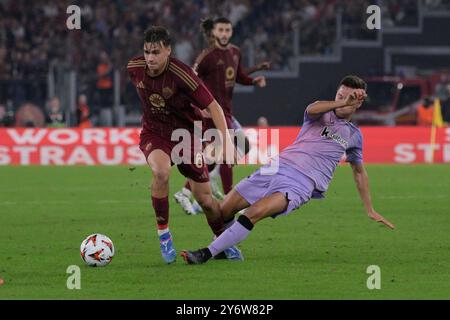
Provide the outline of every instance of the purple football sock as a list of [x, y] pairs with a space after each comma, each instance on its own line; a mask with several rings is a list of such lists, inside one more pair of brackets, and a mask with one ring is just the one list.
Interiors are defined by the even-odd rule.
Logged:
[[237, 244], [246, 239], [251, 231], [242, 225], [239, 221], [235, 221], [231, 227], [227, 229], [215, 240], [208, 246], [208, 247], [213, 257], [228, 248]]

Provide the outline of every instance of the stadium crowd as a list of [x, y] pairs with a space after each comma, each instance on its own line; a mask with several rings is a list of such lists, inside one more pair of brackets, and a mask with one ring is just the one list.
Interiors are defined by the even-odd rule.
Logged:
[[[299, 53], [310, 55], [326, 55], [333, 54], [336, 38], [336, 12], [342, 12], [343, 36], [358, 39], [372, 39], [374, 34], [361, 27], [366, 17], [364, 9], [372, 2], [367, 0], [285, 0], [281, 1], [259, 0], [194, 0], [190, 1], [178, 0], [135, 1], [131, 0], [99, 0], [59, 1], [37, 0], [33, 1], [19, 0], [1, 0], [0, 8], [0, 104], [7, 105], [7, 99], [14, 109], [28, 100], [41, 107], [45, 106], [48, 99], [47, 75], [52, 65], [77, 71], [78, 92], [86, 94], [95, 109], [112, 103], [112, 73], [115, 69], [123, 71], [128, 59], [140, 52], [143, 31], [150, 25], [164, 25], [170, 27], [175, 42], [173, 47], [175, 56], [188, 63], [192, 63], [198, 53], [205, 44], [199, 28], [200, 19], [210, 16], [227, 16], [236, 28], [233, 42], [241, 46], [245, 56], [251, 46], [254, 50], [254, 61], [271, 60], [272, 70], [285, 70], [289, 68], [289, 58], [294, 55], [294, 28], [299, 28]], [[384, 10], [390, 13], [388, 18], [383, 20], [386, 24], [403, 26], [417, 23], [417, 0], [387, 1], [382, 2]], [[81, 8], [81, 30], [68, 30], [66, 26], [67, 6], [75, 4]], [[436, 8], [447, 5], [446, 0], [426, 0]], [[122, 72], [122, 88], [126, 88], [126, 75]]]

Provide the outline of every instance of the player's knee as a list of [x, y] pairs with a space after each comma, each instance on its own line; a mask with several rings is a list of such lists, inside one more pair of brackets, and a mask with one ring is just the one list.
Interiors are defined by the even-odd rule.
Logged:
[[266, 209], [262, 206], [257, 204], [251, 206], [246, 210], [245, 214], [250, 220], [253, 224], [265, 218], [266, 216]]
[[153, 175], [155, 182], [157, 182], [159, 184], [164, 184], [169, 182], [170, 173], [170, 169], [155, 169], [157, 170], [153, 170]]

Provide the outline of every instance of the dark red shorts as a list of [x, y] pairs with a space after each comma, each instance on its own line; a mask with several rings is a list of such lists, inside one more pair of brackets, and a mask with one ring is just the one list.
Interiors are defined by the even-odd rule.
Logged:
[[[195, 152], [193, 141], [191, 144], [191, 159], [190, 163], [182, 163], [177, 165], [179, 172], [186, 177], [200, 183], [207, 182], [209, 181], [209, 177], [208, 170], [201, 152]], [[171, 158], [171, 166], [175, 165], [171, 157], [172, 149], [179, 143], [176, 141], [172, 141], [151, 133], [141, 133], [139, 146], [147, 161], [149, 155], [153, 150], [160, 149]]]

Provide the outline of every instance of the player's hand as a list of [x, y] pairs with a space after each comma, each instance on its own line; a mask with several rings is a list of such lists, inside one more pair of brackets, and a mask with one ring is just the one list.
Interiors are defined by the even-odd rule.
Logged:
[[357, 89], [348, 95], [345, 101], [345, 105], [348, 106], [356, 107], [362, 103], [367, 96], [365, 90], [361, 89]]
[[258, 64], [257, 66], [258, 70], [269, 70], [271, 67], [271, 65], [269, 61], [265, 61], [263, 62]]
[[253, 83], [257, 85], [262, 88], [266, 86], [266, 80], [264, 76], [258, 76], [253, 79]]
[[384, 224], [390, 228], [393, 229], [396, 227], [390, 222], [382, 216], [379, 214], [374, 210], [373, 210], [369, 212], [368, 211], [368, 216], [372, 219], [376, 221]]

